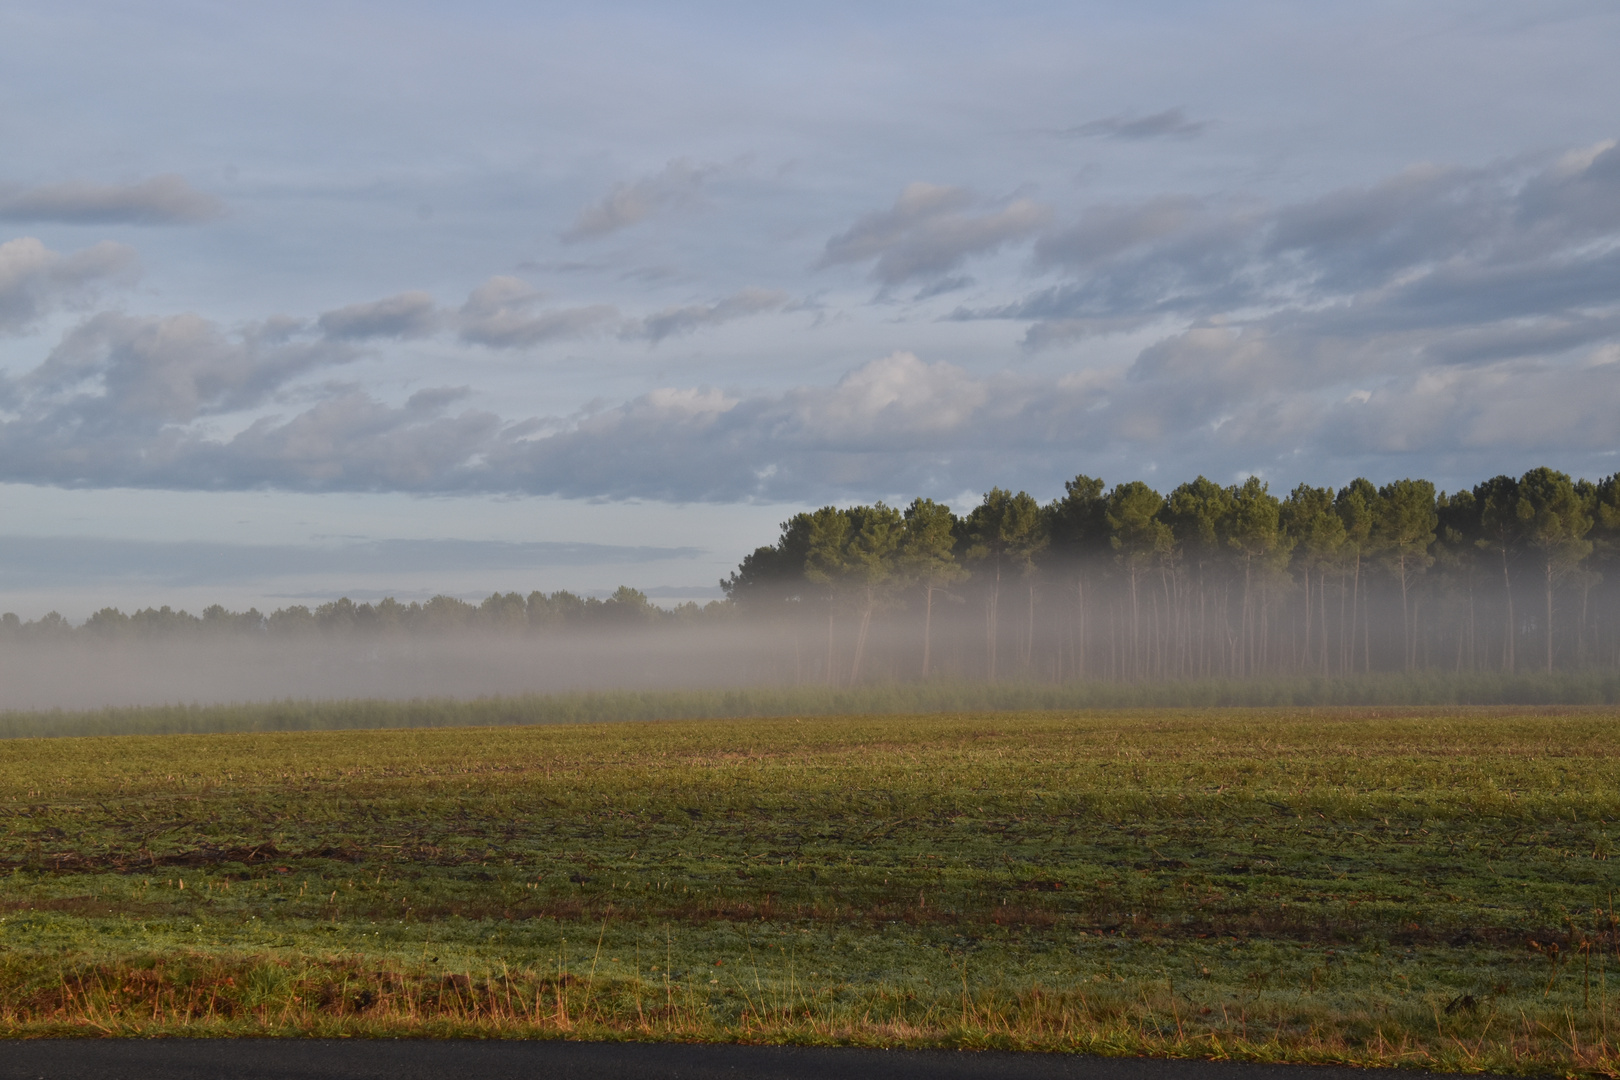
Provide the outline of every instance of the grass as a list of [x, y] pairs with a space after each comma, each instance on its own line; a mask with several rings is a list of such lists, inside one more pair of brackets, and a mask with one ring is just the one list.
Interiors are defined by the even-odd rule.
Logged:
[[0, 712], [0, 739], [65, 736], [342, 730], [589, 723], [679, 719], [941, 714], [998, 711], [1070, 711], [1078, 709], [1490, 705], [1620, 705], [1620, 671], [1589, 671], [1526, 674], [1409, 672], [1327, 677], [1192, 680], [1150, 683], [1075, 682], [1063, 684], [931, 681], [842, 688], [811, 686], [659, 691], [596, 691], [471, 699], [363, 700], [296, 700], [230, 705], [202, 704], [104, 708], [77, 712], [16, 710]]
[[10, 1035], [431, 1035], [763, 1041], [1047, 1049], [1545, 1074], [1617, 1075], [1617, 1010], [1606, 982], [1616, 943], [1612, 825], [1620, 814], [1620, 717], [1612, 708], [1422, 708], [1057, 711], [477, 728], [22, 739], [0, 745], [0, 1032]]

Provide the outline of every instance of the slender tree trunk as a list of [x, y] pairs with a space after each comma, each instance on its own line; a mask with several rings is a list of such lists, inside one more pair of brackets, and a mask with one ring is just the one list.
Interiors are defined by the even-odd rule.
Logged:
[[1409, 619], [1407, 568], [1406, 558], [1404, 552], [1397, 563], [1401, 592], [1403, 624], [1403, 667], [1408, 670], [1412, 668], [1414, 655], [1411, 629]]
[[1137, 570], [1132, 566], [1128, 572], [1131, 606], [1131, 619], [1130, 676], [1132, 680], [1140, 680], [1140, 616], [1137, 586]]
[[1468, 607], [1469, 611], [1467, 633], [1468, 657], [1468, 664], [1469, 670], [1477, 670], [1476, 591], [1473, 575], [1471, 570], [1468, 581]]
[[1589, 580], [1582, 583], [1581, 613], [1577, 628], [1576, 655], [1576, 668], [1583, 666], [1586, 653], [1585, 646], [1585, 637], [1587, 629], [1589, 599], [1591, 590], [1591, 585]]
[[992, 589], [987, 605], [987, 640], [988, 674], [989, 681], [994, 682], [997, 676], [997, 650], [999, 630], [998, 616], [999, 587], [1001, 578], [999, 561], [998, 559]]
[[1511, 675], [1515, 670], [1515, 648], [1516, 624], [1509, 571], [1507, 546], [1504, 542], [1501, 548], [1502, 567], [1506, 602], [1506, 624], [1504, 642], [1504, 668]]
[[[1338, 645], [1339, 661], [1338, 670], [1341, 677], [1348, 673], [1348, 660], [1345, 618], [1347, 610], [1347, 575], [1343, 572], [1342, 563], [1339, 568], [1340, 594], [1340, 603]], [[1348, 640], [1353, 644], [1353, 627]]]
[[1319, 641], [1320, 669], [1324, 678], [1330, 674], [1328, 639], [1327, 605], [1325, 601], [1325, 579], [1326, 567], [1324, 563], [1318, 566], [1318, 584], [1317, 595], [1319, 627]]
[[1244, 591], [1240, 619], [1240, 625], [1243, 644], [1242, 665], [1239, 675], [1244, 676], [1254, 675], [1254, 653], [1250, 590], [1251, 578], [1251, 562], [1246, 558], [1245, 565]]
[[826, 682], [828, 686], [836, 686], [836, 681], [834, 670], [834, 613], [829, 606], [828, 618], [827, 651]]
[[1546, 624], [1545, 628], [1546, 672], [1551, 673], [1553, 669], [1553, 599], [1554, 569], [1553, 560], [1550, 553], [1546, 560], [1545, 579], [1545, 610]]
[[863, 610], [857, 634], [849, 684], [854, 687], [858, 680], [870, 623], [875, 606], [874, 602], [869, 598]]
[[1035, 633], [1035, 582], [1032, 575], [1027, 582], [1028, 601], [1027, 624], [1024, 663], [1026, 669], [1033, 669], [1033, 645]]
[[1086, 675], [1086, 652], [1087, 648], [1086, 619], [1086, 606], [1082, 573], [1076, 577], [1076, 589], [1079, 625], [1078, 638], [1076, 645], [1075, 665], [1077, 677], [1084, 679]]
[[1360, 611], [1359, 575], [1361, 559], [1360, 551], [1358, 547], [1351, 584], [1350, 649], [1349, 654], [1351, 671], [1355, 668], [1354, 656]]
[[925, 584], [925, 620], [922, 663], [922, 673], [925, 678], [930, 674], [931, 652], [931, 617], [932, 597], [935, 587], [931, 581]]
[[[1370, 673], [1370, 598], [1363, 593], [1361, 623], [1363, 651], [1363, 668], [1366, 673]], [[1357, 576], [1359, 585], [1359, 556], [1358, 554]]]
[[1304, 627], [1300, 666], [1302, 670], [1308, 670], [1310, 666], [1311, 654], [1311, 640], [1312, 620], [1310, 574], [1310, 568], [1307, 564], [1303, 575], [1304, 587]]

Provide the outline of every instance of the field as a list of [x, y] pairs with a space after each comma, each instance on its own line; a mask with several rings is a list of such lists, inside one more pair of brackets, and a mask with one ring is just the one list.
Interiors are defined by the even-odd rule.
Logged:
[[17, 739], [0, 743], [0, 1026], [6, 1035], [314, 1034], [730, 1040], [1055, 1049], [1539, 1073], [1617, 1074], [1620, 1003], [1609, 1002], [1606, 970], [1616, 945], [1614, 824], [1620, 816], [1620, 715], [1612, 708], [1434, 708], [1147, 710], [757, 719], [511, 727]]

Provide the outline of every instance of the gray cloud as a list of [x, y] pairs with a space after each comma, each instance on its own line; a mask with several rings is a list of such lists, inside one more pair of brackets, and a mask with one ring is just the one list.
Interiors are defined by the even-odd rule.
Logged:
[[1050, 347], [1164, 320], [1215, 320], [1267, 329], [1309, 353], [1340, 343], [1372, 343], [1415, 364], [1484, 362], [1560, 351], [1614, 340], [1620, 304], [1613, 282], [1620, 279], [1620, 149], [1608, 142], [1538, 163], [1509, 162], [1487, 168], [1415, 167], [1370, 186], [1346, 189], [1272, 210], [1163, 196], [1131, 206], [1094, 207], [1070, 224], [1045, 232], [1035, 244], [1036, 266], [1061, 278], [1014, 303], [979, 310], [959, 309], [952, 317], [1034, 320], [1024, 337], [1027, 348]]
[[205, 439], [214, 426], [265, 404], [293, 380], [352, 360], [356, 354], [346, 346], [302, 337], [291, 320], [271, 320], [231, 337], [196, 315], [146, 319], [105, 311], [69, 331], [38, 367], [17, 377], [0, 379], [0, 400], [14, 417], [0, 425], [0, 449], [9, 476], [47, 483], [97, 486], [169, 476], [166, 486], [195, 487], [236, 486], [217, 462], [185, 463], [187, 447]]
[[1206, 214], [1203, 203], [1189, 197], [1164, 196], [1133, 206], [1100, 206], [1089, 209], [1077, 223], [1042, 236], [1036, 246], [1037, 259], [1044, 264], [1078, 268], [1097, 265], [1122, 254], [1173, 236], [1185, 235], [1202, 222]]
[[561, 235], [565, 243], [599, 238], [638, 223], [657, 213], [692, 205], [698, 201], [703, 183], [718, 170], [716, 166], [696, 166], [682, 158], [670, 162], [658, 173], [615, 186], [602, 200], [583, 209], [572, 226]]
[[318, 320], [318, 325], [327, 337], [335, 339], [351, 339], [386, 338], [409, 339], [431, 335], [438, 328], [439, 316], [433, 298], [425, 292], [411, 291], [373, 302], [351, 305], [323, 313]]
[[1010, 243], [1030, 237], [1046, 226], [1051, 217], [1049, 209], [1028, 199], [1018, 199], [997, 210], [973, 214], [975, 198], [965, 189], [918, 182], [908, 185], [890, 209], [865, 215], [844, 232], [828, 240], [817, 268], [874, 261], [873, 277], [889, 286], [908, 280], [949, 274], [971, 256], [990, 253]]
[[128, 185], [104, 185], [81, 182], [70, 182], [24, 189], [0, 190], [0, 220], [23, 222], [49, 222], [69, 224], [123, 224], [156, 225], [194, 224], [216, 219], [224, 213], [224, 204], [216, 197], [193, 189], [182, 176], [167, 174]]
[[232, 340], [200, 316], [183, 315], [160, 319], [138, 318], [110, 312], [96, 315], [69, 332], [41, 365], [13, 384], [30, 405], [59, 419], [69, 414], [81, 422], [95, 421], [143, 431], [254, 407], [298, 375], [353, 359], [349, 349], [321, 342], [288, 342], [288, 326], [273, 321]]
[[[1538, 457], [1587, 476], [1613, 471], [1613, 448], [1620, 439], [1620, 351], [1590, 353], [1565, 364], [1516, 360], [1488, 366], [1476, 380], [1457, 367], [1441, 379], [1415, 374], [1396, 357], [1331, 348], [1302, 352], [1300, 343], [1265, 333], [1212, 328], [1175, 339], [1125, 369], [1055, 376], [978, 375], [902, 353], [857, 368], [833, 386], [804, 386], [778, 394], [744, 395], [712, 390], [664, 390], [576, 420], [542, 436], [501, 446], [488, 460], [522, 490], [559, 494], [697, 500], [755, 499], [809, 501], [906, 493], [946, 495], [1012, 482], [1051, 492], [1077, 471], [1180, 480], [1201, 473], [1225, 477], [1248, 471], [1297, 480], [1300, 461], [1308, 461], [1322, 478], [1341, 481], [1361, 472], [1384, 477], [1412, 470], [1412, 454], [1447, 454], [1437, 477], [1478, 478], [1535, 450]], [[1568, 394], [1579, 395], [1578, 437], [1569, 434]], [[1461, 445], [1447, 444], [1457, 431], [1467, 432]]]
[[124, 245], [108, 242], [71, 254], [54, 253], [36, 238], [23, 237], [0, 244], [0, 332], [15, 333], [29, 329], [43, 316], [60, 307], [84, 301], [93, 295], [96, 287], [109, 282], [132, 277], [139, 265], [135, 250]]
[[607, 305], [593, 305], [544, 311], [537, 310], [543, 298], [542, 294], [515, 277], [499, 276], [491, 278], [472, 292], [460, 310], [458, 321], [460, 336], [465, 341], [494, 348], [521, 348], [601, 330], [618, 318], [617, 309]]
[[1201, 134], [1210, 126], [1208, 121], [1195, 121], [1189, 118], [1183, 108], [1177, 107], [1145, 116], [1118, 115], [1092, 121], [1067, 130], [1062, 133], [1083, 137], [1098, 137], [1128, 140], [1140, 140], [1160, 138], [1192, 138]]
[[913, 297], [914, 302], [970, 287], [977, 282], [971, 275], [955, 275], [936, 280], [918, 290]]
[[[291, 416], [262, 416], [233, 433], [209, 420], [227, 401], [257, 402], [310, 364], [265, 347], [269, 374], [254, 378], [236, 370], [253, 346], [178, 325], [166, 329], [205, 359], [175, 362], [180, 369], [219, 371], [206, 394], [199, 378], [115, 379], [103, 375], [86, 390], [66, 392], [53, 364], [7, 387], [17, 419], [0, 421], [0, 479], [38, 483], [321, 491], [502, 492], [680, 501], [810, 501], [914, 493], [946, 496], [1009, 481], [1043, 492], [1079, 470], [1115, 476], [1289, 474], [1305, 459], [1339, 480], [1356, 473], [1399, 474], [1415, 454], [1446, 457], [1435, 478], [1483, 476], [1529, 451], [1572, 473], [1612, 471], [1613, 446], [1620, 440], [1620, 347], [1607, 343], [1553, 360], [1517, 359], [1422, 371], [1398, 341], [1318, 342], [1263, 327], [1203, 327], [1172, 336], [1121, 367], [1061, 375], [978, 374], [902, 352], [857, 367], [835, 383], [758, 394], [699, 387], [670, 387], [572, 416], [513, 420], [475, 409], [456, 410], [464, 388], [422, 390], [401, 406], [380, 402], [356, 387], [328, 386]], [[178, 407], [156, 400], [148, 387], [177, 383], [188, 402]]]
[[788, 295], [778, 291], [758, 289], [747, 289], [710, 305], [691, 305], [666, 309], [639, 319], [629, 321], [621, 330], [621, 336], [628, 338], [643, 338], [655, 343], [667, 337], [692, 332], [699, 329], [762, 313], [779, 310], [788, 303]]

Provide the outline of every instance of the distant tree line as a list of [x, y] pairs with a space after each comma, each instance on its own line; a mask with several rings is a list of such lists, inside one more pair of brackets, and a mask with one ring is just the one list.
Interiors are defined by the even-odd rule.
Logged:
[[[825, 637], [810, 662], [817, 677], [834, 684], [860, 682], [878, 662], [885, 677], [927, 676], [943, 669], [956, 677], [1145, 680], [1439, 669], [1521, 671], [1620, 666], [1620, 477], [1593, 484], [1539, 467], [1518, 478], [1498, 476], [1465, 491], [1443, 493], [1428, 481], [1407, 479], [1379, 486], [1361, 478], [1339, 489], [1301, 485], [1279, 499], [1259, 478], [1224, 487], [1201, 477], [1164, 494], [1137, 480], [1112, 487], [1083, 474], [1067, 484], [1065, 496], [1043, 505], [1026, 493], [994, 489], [966, 516], [925, 498], [900, 509], [881, 504], [804, 512], [783, 523], [777, 543], [752, 552], [721, 586], [742, 614], [797, 624], [796, 655], [804, 657], [804, 625], [823, 620]], [[904, 655], [887, 643], [875, 662], [870, 648], [879, 621], [885, 642], [906, 639]]]
[[260, 612], [102, 609], [77, 627], [55, 613], [30, 622], [0, 616], [0, 640], [107, 640], [238, 635], [263, 639], [464, 634], [527, 635], [634, 629], [744, 627], [753, 650], [775, 650], [763, 680], [835, 684], [926, 678], [1144, 681], [1425, 670], [1523, 672], [1620, 667], [1620, 476], [1592, 483], [1539, 467], [1447, 494], [1425, 480], [1403, 479], [1379, 486], [1360, 478], [1339, 489], [1301, 485], [1279, 498], [1259, 478], [1224, 486], [1201, 477], [1164, 494], [1137, 480], [1113, 486], [1082, 474], [1049, 504], [996, 487], [965, 516], [923, 497], [901, 509], [880, 503], [801, 512], [782, 524], [777, 543], [755, 549], [721, 584], [726, 600], [662, 610], [629, 586], [601, 600], [564, 592], [497, 593], [476, 604], [443, 595], [422, 603], [339, 601]]
[[0, 616], [0, 640], [112, 640], [167, 637], [358, 635], [476, 633], [511, 634], [587, 629], [618, 629], [690, 624], [724, 618], [729, 606], [717, 601], [704, 606], [689, 602], [671, 609], [657, 608], [642, 592], [623, 585], [607, 598], [582, 597], [568, 591], [494, 594], [477, 604], [441, 594], [425, 602], [402, 603], [391, 597], [374, 604], [343, 598], [316, 606], [294, 605], [265, 614], [253, 609], [237, 613], [215, 604], [196, 615], [167, 606], [141, 609], [129, 614], [112, 607], [100, 609], [78, 627], [56, 612], [25, 622], [12, 612]]

